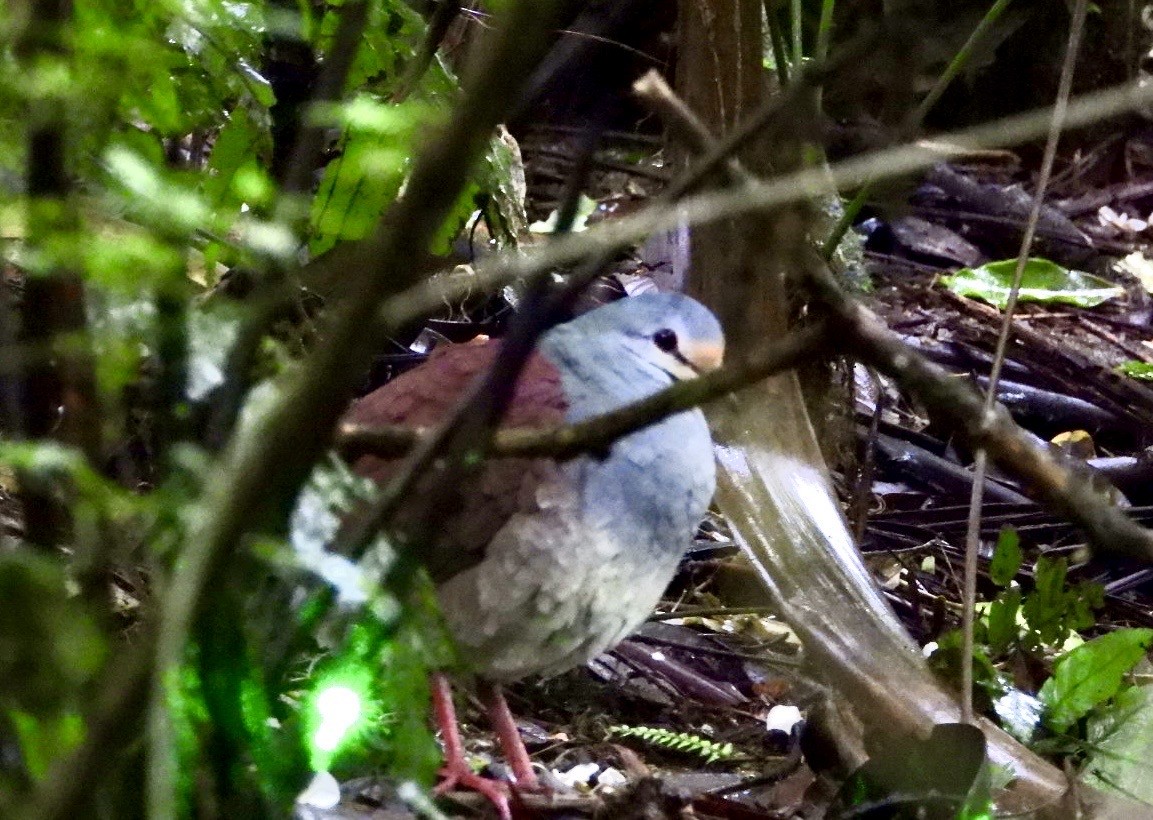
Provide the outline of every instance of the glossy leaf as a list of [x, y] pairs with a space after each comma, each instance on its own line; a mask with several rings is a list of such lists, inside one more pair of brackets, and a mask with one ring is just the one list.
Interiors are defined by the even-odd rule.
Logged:
[[311, 215], [314, 234], [310, 248], [317, 255], [332, 247], [337, 241], [364, 238], [376, 226], [384, 210], [397, 196], [407, 170], [410, 145], [419, 125], [427, 123], [429, 108], [423, 104], [386, 105], [365, 97], [358, 97], [345, 106], [332, 108], [322, 114], [326, 121], [343, 122], [346, 126], [341, 155], [328, 164], [313, 203]]
[[1141, 660], [1153, 641], [1153, 629], [1121, 629], [1092, 640], [1069, 652], [1058, 661], [1053, 675], [1042, 687], [1038, 695], [1047, 707], [1046, 722], [1054, 731], [1063, 732], [1094, 708], [1115, 696], [1120, 689], [1125, 675]]
[[[1067, 269], [1048, 260], [1033, 258], [1026, 262], [1019, 292], [1019, 300], [1053, 304], [1069, 304], [1081, 307], [1092, 307], [1124, 294], [1124, 289], [1104, 279], [1084, 272]], [[959, 295], [980, 299], [1002, 309], [1006, 306], [1017, 260], [1004, 260], [990, 263], [974, 268], [965, 268], [950, 276], [942, 277], [942, 282], [951, 290]]]
[[255, 168], [260, 151], [266, 147], [267, 134], [261, 132], [252, 116], [242, 107], [238, 107], [227, 115], [227, 119], [213, 145], [208, 164], [209, 173], [205, 176], [202, 189], [206, 200], [211, 207], [217, 210], [232, 206], [233, 198], [244, 199], [237, 190], [236, 180], [244, 168]]

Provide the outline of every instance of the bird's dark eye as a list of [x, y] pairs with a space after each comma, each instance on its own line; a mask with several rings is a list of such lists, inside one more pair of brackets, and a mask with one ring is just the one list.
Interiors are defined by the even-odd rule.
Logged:
[[653, 336], [653, 340], [657, 347], [663, 351], [668, 352], [672, 352], [676, 350], [678, 345], [678, 339], [676, 333], [672, 330], [668, 328], [664, 328], [657, 331]]

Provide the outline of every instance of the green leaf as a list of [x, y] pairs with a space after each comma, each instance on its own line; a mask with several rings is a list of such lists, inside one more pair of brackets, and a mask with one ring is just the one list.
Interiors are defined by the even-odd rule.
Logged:
[[510, 133], [501, 127], [491, 141], [479, 173], [479, 187], [490, 195], [489, 206], [486, 213], [489, 217], [490, 224], [497, 228], [492, 232], [498, 243], [515, 245], [519, 238], [527, 229], [528, 223], [525, 209], [526, 183], [524, 166], [519, 147]]
[[434, 109], [419, 101], [396, 104], [379, 101], [373, 95], [361, 93], [344, 103], [318, 106], [309, 117], [314, 124], [333, 125], [383, 137], [408, 135], [421, 121], [428, 121]]
[[8, 713], [15, 730], [21, 755], [31, 777], [36, 780], [41, 780], [54, 762], [75, 748], [83, 738], [84, 723], [79, 714], [70, 711], [56, 716], [37, 717], [18, 709]]
[[998, 654], [1005, 652], [1018, 640], [1021, 630], [1017, 617], [1020, 607], [1022, 596], [1021, 589], [1011, 588], [1003, 591], [992, 603], [989, 608], [987, 632], [990, 649], [993, 653]]
[[1041, 688], [1039, 696], [1047, 707], [1046, 722], [1054, 731], [1063, 732], [1094, 708], [1117, 694], [1125, 676], [1142, 658], [1153, 641], [1153, 629], [1121, 629], [1092, 640], [1069, 652], [1058, 661], [1053, 675]]
[[1001, 529], [990, 567], [990, 575], [993, 582], [999, 586], [1006, 587], [1013, 579], [1019, 570], [1022, 563], [1022, 553], [1018, 534], [1015, 529], [1007, 525]]
[[[1069, 270], [1045, 259], [1033, 258], [1026, 261], [1018, 297], [1022, 301], [1069, 304], [1081, 307], [1092, 307], [1124, 294], [1124, 289], [1100, 277], [1079, 271]], [[942, 282], [958, 295], [980, 299], [1002, 309], [1006, 306], [1017, 261], [1012, 259], [989, 263], [975, 268], [963, 268], [952, 276], [942, 277]]]
[[1120, 693], [1107, 710], [1090, 718], [1087, 736], [1094, 747], [1085, 767], [1086, 784], [1104, 789], [1114, 789], [1153, 805], [1153, 779], [1149, 775], [1149, 761], [1153, 759], [1153, 684], [1128, 689]]
[[258, 147], [263, 147], [264, 136], [243, 107], [238, 106], [228, 116], [227, 121], [214, 142], [208, 163], [209, 174], [205, 177], [202, 188], [205, 198], [213, 208], [219, 208], [224, 202], [237, 174], [250, 163], [255, 162]]
[[1100, 608], [1104, 605], [1104, 589], [1101, 584], [1090, 581], [1083, 581], [1070, 589], [1070, 599], [1066, 617], [1066, 626], [1072, 631], [1088, 629], [1094, 626], [1096, 622], [1093, 611]]
[[211, 224], [211, 212], [201, 198], [185, 186], [169, 178], [138, 155], [123, 147], [115, 146], [106, 151], [105, 161], [109, 174], [120, 187], [133, 208], [146, 222], [167, 233], [190, 233]]
[[400, 171], [406, 158], [402, 152], [391, 152], [359, 140], [347, 145], [344, 156], [329, 164], [313, 202], [312, 214], [315, 236], [310, 246], [313, 255], [322, 253], [343, 239], [359, 239], [365, 237], [375, 226], [385, 208], [395, 197], [399, 190], [401, 181]]
[[[942, 634], [938, 639], [938, 646], [929, 659], [929, 666], [948, 680], [958, 681], [962, 679], [963, 646], [964, 642], [961, 630], [953, 629]], [[997, 671], [984, 647], [979, 643], [974, 646], [972, 662], [974, 690], [997, 695], [1001, 694], [1003, 686]]]
[[1140, 380], [1153, 381], [1153, 363], [1134, 360], [1129, 360], [1118, 365], [1114, 368], [1115, 372]]
[[1042, 556], [1037, 562], [1034, 573], [1035, 588], [1025, 599], [1022, 609], [1023, 615], [1034, 635], [1036, 643], [1043, 645], [1059, 645], [1069, 637], [1070, 632], [1091, 627], [1094, 623], [1093, 610], [1103, 605], [1103, 589], [1100, 584], [1086, 581], [1072, 586], [1067, 584], [1067, 565], [1064, 558], [1054, 560]]
[[1063, 619], [1066, 604], [1065, 585], [1067, 566], [1065, 559], [1051, 559], [1042, 557], [1037, 560], [1034, 572], [1034, 589], [1025, 600], [1022, 611], [1030, 627], [1039, 637], [1041, 643], [1052, 644], [1064, 638]]
[[[0, 706], [24, 712], [31, 718], [51, 722], [79, 703], [81, 692], [103, 662], [106, 646], [100, 631], [81, 600], [70, 595], [62, 565], [46, 556], [25, 552], [0, 556], [0, 597], [9, 616], [0, 620]], [[42, 448], [25, 447], [25, 452], [31, 460], [60, 457]]]
[[417, 136], [418, 126], [426, 122], [427, 106], [418, 103], [384, 106], [365, 98], [359, 98], [335, 112], [343, 117], [351, 112], [358, 121], [371, 121], [376, 118], [376, 129], [347, 128], [340, 157], [329, 163], [311, 207], [311, 219], [314, 233], [310, 246], [312, 254], [319, 254], [332, 247], [338, 241], [364, 238], [376, 226], [384, 209], [396, 198], [408, 166], [411, 142]]

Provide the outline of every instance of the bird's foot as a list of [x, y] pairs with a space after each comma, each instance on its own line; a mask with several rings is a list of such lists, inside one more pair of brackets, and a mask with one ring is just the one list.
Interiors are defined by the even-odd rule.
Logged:
[[457, 789], [465, 789], [473, 791], [485, 797], [495, 808], [501, 820], [513, 820], [509, 804], [508, 785], [482, 776], [474, 772], [462, 761], [448, 761], [439, 773], [441, 780], [434, 789], [434, 794], [443, 795]]
[[445, 764], [440, 771], [441, 781], [435, 788], [435, 794], [443, 795], [459, 787], [476, 792], [489, 800], [497, 810], [501, 820], [511, 820], [509, 797], [521, 792], [543, 792], [528, 755], [521, 740], [513, 717], [498, 686], [481, 681], [479, 688], [513, 772], [514, 784], [509, 784], [483, 777], [472, 771], [466, 761], [448, 681], [441, 673], [433, 674], [431, 690], [436, 721], [440, 727], [444, 746]]

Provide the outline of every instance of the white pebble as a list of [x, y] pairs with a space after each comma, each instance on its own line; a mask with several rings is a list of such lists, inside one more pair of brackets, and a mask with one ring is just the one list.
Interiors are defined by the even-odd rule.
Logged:
[[301, 805], [322, 809], [332, 809], [340, 803], [340, 785], [334, 776], [326, 771], [316, 773], [307, 788], [297, 796], [296, 802]]

